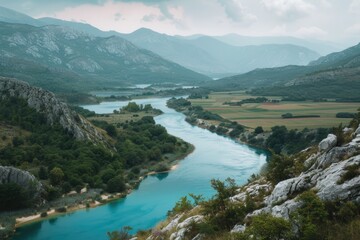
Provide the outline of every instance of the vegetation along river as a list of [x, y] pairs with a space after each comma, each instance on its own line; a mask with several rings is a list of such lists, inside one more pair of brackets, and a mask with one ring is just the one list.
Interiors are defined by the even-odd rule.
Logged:
[[[195, 151], [179, 163], [178, 168], [172, 172], [149, 176], [140, 184], [139, 188], [123, 199], [89, 210], [81, 210], [50, 219], [23, 226], [17, 230], [16, 240], [23, 240], [27, 239], [38, 240], [91, 239], [98, 240], [107, 239], [106, 232], [117, 230], [124, 226], [131, 226], [135, 232], [140, 229], [148, 229], [155, 226], [158, 222], [166, 218], [167, 211], [171, 209], [179, 198], [189, 193], [200, 194], [209, 198], [214, 192], [210, 185], [210, 180], [214, 178], [223, 180], [229, 177], [234, 178], [239, 184], [245, 183], [251, 174], [258, 172], [266, 160], [266, 154], [260, 150], [236, 143], [230, 139], [222, 137], [201, 128], [192, 126], [186, 122], [184, 115], [166, 107], [166, 98], [150, 99], [134, 100], [139, 104], [150, 104], [154, 107], [162, 110], [165, 114], [155, 117], [156, 122], [165, 127], [170, 134], [181, 138], [195, 146]], [[114, 109], [118, 109], [129, 102], [105, 102], [98, 105], [89, 105], [84, 107], [97, 113], [112, 113]]]

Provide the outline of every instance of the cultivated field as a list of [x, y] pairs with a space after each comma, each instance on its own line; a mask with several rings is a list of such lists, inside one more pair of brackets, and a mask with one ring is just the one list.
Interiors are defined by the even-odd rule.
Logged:
[[[224, 102], [229, 101], [234, 101], [234, 102], [249, 98], [255, 98], [257, 97], [247, 95], [243, 92], [225, 92], [221, 93], [214, 93], [209, 95], [209, 99], [192, 99], [191, 101], [193, 105], [200, 105], [205, 109], [214, 113], [216, 113], [229, 120], [234, 121], [251, 128], [261, 126], [265, 129], [269, 129], [274, 126], [279, 125], [284, 125], [290, 129], [316, 128], [323, 127], [332, 127], [337, 126], [341, 123], [348, 124], [351, 119], [341, 118], [336, 118], [336, 113], [341, 112], [348, 112], [355, 113], [360, 106], [360, 103], [348, 103], [326, 102], [311, 102], [313, 101], [295, 102], [265, 103], [252, 103], [244, 104], [241, 106], [233, 106], [223, 105]], [[284, 119], [280, 116], [286, 113], [291, 113], [294, 115], [320, 115], [320, 118], [300, 118]], [[278, 97], [274, 97], [268, 96], [267, 99], [281, 99]]]

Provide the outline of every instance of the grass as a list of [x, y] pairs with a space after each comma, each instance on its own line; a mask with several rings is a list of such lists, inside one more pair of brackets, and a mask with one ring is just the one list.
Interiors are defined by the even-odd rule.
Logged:
[[18, 127], [13, 126], [0, 122], [0, 149], [9, 145], [12, 145], [12, 142], [15, 137], [25, 137], [30, 135], [30, 133]]
[[[312, 129], [321, 127], [328, 128], [337, 126], [341, 123], [344, 124], [348, 124], [351, 119], [336, 118], [336, 113], [341, 112], [356, 112], [360, 105], [359, 103], [345, 102], [347, 103], [335, 102], [314, 102], [310, 101], [296, 102], [264, 103], [252, 103], [244, 104], [241, 106], [233, 106], [223, 105], [224, 102], [229, 101], [239, 101], [248, 98], [253, 98], [255, 97], [242, 92], [239, 91], [235, 92], [225, 92], [213, 93], [209, 95], [209, 99], [191, 99], [192, 104], [202, 106], [204, 109], [217, 114], [228, 120], [235, 121], [245, 126], [252, 128], [260, 126], [267, 130], [276, 125], [283, 125], [290, 129], [299, 129], [308, 128]], [[291, 113], [294, 115], [320, 115], [320, 118], [302, 118], [284, 119], [280, 116], [286, 113]], [[268, 99], [279, 99], [279, 97], [275, 97], [267, 96]]]
[[133, 122], [140, 120], [142, 117], [147, 116], [152, 116], [154, 117], [158, 115], [158, 114], [153, 113], [149, 112], [148, 113], [144, 112], [139, 112], [135, 113], [131, 113], [111, 114], [106, 114], [98, 115], [94, 117], [89, 117], [88, 120], [92, 120], [105, 121], [111, 124], [124, 123], [127, 121], [135, 121]]

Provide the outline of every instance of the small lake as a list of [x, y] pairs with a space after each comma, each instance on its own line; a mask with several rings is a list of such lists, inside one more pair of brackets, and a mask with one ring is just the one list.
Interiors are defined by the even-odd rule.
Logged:
[[[165, 127], [170, 134], [181, 138], [195, 146], [195, 151], [187, 157], [181, 161], [177, 169], [171, 172], [147, 177], [140, 185], [138, 189], [134, 191], [124, 199], [113, 202], [93, 209], [76, 211], [59, 217], [27, 225], [17, 230], [16, 240], [63, 240], [68, 239], [107, 240], [106, 232], [120, 229], [124, 226], [131, 226], [135, 230], [152, 228], [160, 221], [166, 218], [167, 211], [171, 209], [179, 198], [189, 193], [200, 194], [208, 198], [215, 193], [209, 184], [212, 178], [224, 180], [228, 177], [234, 178], [239, 184], [245, 183], [251, 174], [259, 172], [260, 168], [266, 161], [266, 154], [262, 151], [239, 144], [228, 138], [217, 135], [201, 128], [192, 126], [186, 122], [184, 115], [166, 107], [166, 98], [153, 99], [133, 100], [139, 104], [150, 104], [154, 107], [162, 110], [165, 114], [155, 117], [156, 122]], [[98, 105], [82, 106], [98, 113], [111, 113], [129, 102], [105, 102]]]

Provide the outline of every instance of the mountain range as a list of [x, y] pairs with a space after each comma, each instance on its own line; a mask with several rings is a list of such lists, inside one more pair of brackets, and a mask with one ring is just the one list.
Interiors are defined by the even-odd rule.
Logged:
[[227, 44], [212, 37], [206, 36], [201, 36], [191, 39], [180, 38], [158, 33], [151, 30], [143, 28], [129, 34], [123, 34], [122, 37], [130, 41], [139, 47], [144, 48], [156, 53], [165, 58], [178, 63], [190, 69], [213, 77], [233, 75], [235, 73], [244, 73], [257, 68], [285, 66], [289, 64], [304, 65], [313, 60], [317, 59], [320, 55], [314, 51], [308, 49], [304, 47], [288, 44], [275, 44], [244, 46], [235, 46]]
[[[288, 43], [286, 39], [274, 38], [270, 38], [262, 43], [253, 38], [254, 44], [249, 41], [244, 44], [253, 46], [235, 46], [227, 43], [227, 36], [219, 37], [213, 37], [200, 35], [190, 37], [172, 36], [155, 32], [149, 29], [141, 29], [129, 34], [124, 34], [113, 31], [102, 31], [88, 24], [61, 20], [52, 18], [45, 18], [35, 19], [20, 13], [9, 14], [12, 10], [4, 8], [0, 8], [0, 20], [15, 23], [26, 23], [36, 26], [55, 25], [67, 27], [95, 36], [100, 37], [118, 36], [128, 40], [140, 48], [143, 48], [153, 52], [168, 60], [172, 61], [192, 70], [209, 76], [215, 78], [234, 75], [234, 74], [243, 73], [258, 68], [286, 66], [290, 64], [301, 65], [305, 65], [311, 61], [316, 59], [320, 56], [317, 51], [323, 52], [322, 46], [327, 44], [311, 44], [304, 40], [288, 38]], [[9, 16], [13, 15], [13, 19]]]
[[[147, 50], [138, 48], [128, 41], [119, 37], [115, 36], [104, 38], [96, 37], [65, 27], [52, 25], [41, 27], [36, 27], [22, 24], [0, 23], [0, 30], [2, 34], [0, 37], [1, 54], [2, 60], [1, 62], [0, 73], [5, 76], [19, 77], [17, 75], [27, 75], [34, 76], [30, 68], [44, 68], [44, 71], [55, 72], [58, 74], [63, 73], [69, 75], [77, 76], [83, 79], [88, 79], [91, 84], [102, 86], [106, 83], [115, 86], [123, 85], [131, 83], [156, 83], [161, 82], [190, 83], [192, 84], [210, 80], [208, 77], [189, 70], [175, 63], [168, 61], [153, 53]], [[19, 62], [26, 66], [21, 67], [15, 62]], [[41, 81], [46, 81], [46, 77]], [[79, 78], [76, 82], [80, 82]]]
[[359, 99], [358, 94], [360, 90], [360, 44], [342, 51], [330, 54], [310, 63], [306, 66], [297, 66], [291, 65], [283, 67], [275, 68], [258, 69], [247, 73], [234, 76], [207, 83], [203, 86], [210, 89], [220, 91], [227, 91], [237, 89], [253, 89], [252, 93], [261, 95], [296, 96], [296, 98], [301, 98], [308, 97], [312, 99], [321, 98], [330, 98], [354, 100]]

